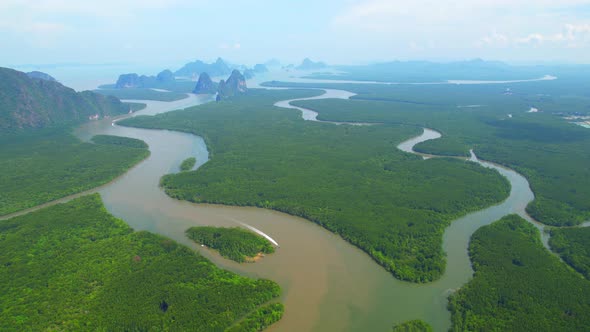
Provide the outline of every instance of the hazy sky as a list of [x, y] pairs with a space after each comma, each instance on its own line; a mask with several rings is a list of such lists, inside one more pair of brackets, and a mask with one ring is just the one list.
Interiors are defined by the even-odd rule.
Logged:
[[88, 63], [123, 62], [147, 64], [164, 64], [174, 68], [187, 61], [198, 59], [212, 60], [219, 56], [235, 62], [252, 64], [276, 57], [285, 62], [299, 62], [306, 56], [332, 63], [361, 63], [400, 59], [457, 60], [477, 57], [515, 62], [530, 61], [548, 61], [590, 63], [590, 0], [459, 0], [455, 1], [393, 0], [252, 0], [248, 1], [214, 0], [0, 0], [0, 66], [33, 63], [83, 62]]

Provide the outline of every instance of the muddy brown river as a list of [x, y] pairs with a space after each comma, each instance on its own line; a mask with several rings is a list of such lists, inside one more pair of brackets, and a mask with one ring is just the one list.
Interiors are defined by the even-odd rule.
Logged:
[[[500, 204], [468, 215], [453, 222], [444, 235], [444, 250], [447, 256], [447, 269], [442, 278], [432, 283], [418, 284], [399, 281], [377, 264], [365, 253], [312, 222], [285, 214], [258, 208], [197, 204], [171, 199], [157, 185], [163, 174], [177, 172], [180, 164], [187, 157], [197, 157], [197, 167], [208, 161], [208, 151], [203, 139], [197, 136], [172, 131], [139, 129], [118, 126], [109, 119], [82, 124], [74, 133], [84, 141], [97, 134], [125, 136], [143, 140], [150, 146], [151, 156], [114, 181], [95, 190], [100, 193], [109, 212], [125, 221], [136, 230], [146, 230], [160, 234], [192, 247], [221, 267], [249, 277], [266, 278], [276, 281], [283, 289], [282, 302], [287, 306], [283, 319], [271, 327], [269, 331], [389, 331], [394, 324], [413, 319], [422, 319], [432, 325], [436, 331], [446, 331], [450, 325], [450, 315], [446, 308], [448, 295], [468, 281], [473, 272], [467, 254], [468, 240], [475, 230], [510, 213], [516, 213], [530, 220], [523, 209], [534, 197], [525, 178], [513, 171], [490, 163], [480, 162], [483, 166], [496, 169], [509, 180], [512, 186], [510, 197]], [[189, 227], [198, 225], [237, 226], [241, 223], [257, 228], [277, 241], [280, 246], [275, 253], [254, 264], [240, 264], [230, 261], [207, 249], [196, 245], [185, 237], [184, 232]], [[191, 95], [186, 99], [174, 102], [143, 101], [149, 106], [136, 114], [151, 115], [209, 102], [213, 98]], [[399, 149], [413, 154], [413, 146], [420, 142], [441, 136], [427, 128], [422, 135], [400, 144]], [[345, 91], [331, 90], [321, 98], [348, 98], [351, 94]], [[314, 114], [298, 108], [307, 120], [315, 120]], [[290, 108], [287, 100], [276, 105]]]

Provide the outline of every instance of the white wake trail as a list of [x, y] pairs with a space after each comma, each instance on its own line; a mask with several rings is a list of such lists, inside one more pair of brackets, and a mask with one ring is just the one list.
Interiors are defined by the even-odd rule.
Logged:
[[234, 218], [228, 218], [238, 224], [239, 224], [244, 227], [245, 227], [254, 232], [262, 236], [268, 240], [273, 244], [278, 247], [280, 247], [280, 245], [272, 238], [268, 235], [256, 228], [252, 226], [242, 222]]

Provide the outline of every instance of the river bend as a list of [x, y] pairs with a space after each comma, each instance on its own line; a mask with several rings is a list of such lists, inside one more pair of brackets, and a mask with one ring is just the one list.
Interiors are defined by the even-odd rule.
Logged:
[[[397, 280], [363, 252], [329, 231], [309, 221], [274, 211], [257, 208], [199, 204], [175, 200], [167, 196], [158, 185], [161, 176], [178, 171], [180, 163], [188, 157], [196, 157], [198, 167], [208, 161], [208, 150], [202, 138], [190, 134], [163, 130], [151, 130], [118, 126], [109, 119], [86, 123], [76, 130], [76, 135], [85, 141], [98, 133], [143, 139], [149, 146], [152, 155], [113, 182], [93, 190], [100, 193], [109, 212], [125, 221], [136, 230], [146, 230], [166, 236], [195, 249], [221, 267], [246, 276], [267, 278], [278, 282], [283, 290], [282, 302], [287, 306], [283, 319], [271, 327], [268, 331], [389, 331], [393, 324], [420, 318], [431, 324], [437, 332], [450, 328], [450, 314], [446, 308], [448, 295], [468, 281], [473, 272], [467, 253], [467, 247], [471, 235], [475, 230], [508, 214], [516, 213], [531, 221], [523, 210], [534, 197], [525, 178], [513, 171], [488, 162], [476, 161], [484, 166], [496, 169], [511, 182], [510, 197], [500, 204], [465, 216], [453, 222], [444, 233], [443, 248], [447, 255], [447, 270], [440, 280], [426, 284], [416, 284]], [[275, 253], [254, 264], [240, 264], [223, 258], [214, 252], [196, 245], [186, 238], [184, 230], [197, 225], [235, 226], [241, 223], [252, 226], [271, 237], [281, 245]], [[173, 102], [145, 101], [147, 108], [135, 114], [151, 115], [210, 102], [210, 97], [201, 97], [190, 94], [188, 98]], [[413, 145], [441, 135], [426, 128], [423, 134], [398, 145], [401, 150], [413, 153]], [[305, 120], [317, 121], [315, 112], [290, 105], [291, 99], [276, 103], [276, 106], [300, 109]], [[313, 98], [349, 98], [353, 93], [330, 89], [326, 94]]]

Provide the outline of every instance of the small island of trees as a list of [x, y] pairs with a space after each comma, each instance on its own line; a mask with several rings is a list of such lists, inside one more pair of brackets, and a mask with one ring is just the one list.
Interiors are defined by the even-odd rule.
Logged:
[[186, 159], [181, 163], [180, 168], [180, 170], [184, 172], [185, 171], [187, 171], [192, 170], [196, 163], [196, 159], [195, 157], [191, 157]]
[[217, 227], [203, 226], [201, 227], [191, 227], [186, 232], [187, 236], [195, 242], [212, 248], [218, 250], [223, 257], [239, 262], [252, 262], [262, 254], [274, 253], [275, 249], [269, 241], [247, 230], [236, 227], [229, 228]]

